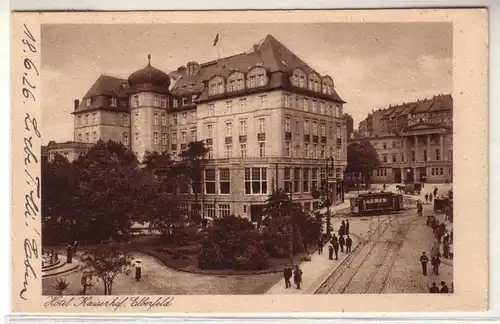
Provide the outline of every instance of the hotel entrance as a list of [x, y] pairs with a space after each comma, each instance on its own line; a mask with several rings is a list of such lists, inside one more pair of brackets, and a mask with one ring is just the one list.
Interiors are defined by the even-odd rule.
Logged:
[[392, 171], [394, 178], [394, 183], [402, 183], [402, 179], [401, 170], [400, 168], [393, 168]]
[[420, 167], [418, 168], [419, 182], [423, 183], [427, 182], [427, 171], [426, 173], [427, 168], [423, 167]]
[[406, 168], [404, 169], [406, 174], [405, 175], [405, 183], [413, 183], [415, 182], [415, 178], [414, 169], [412, 168]]

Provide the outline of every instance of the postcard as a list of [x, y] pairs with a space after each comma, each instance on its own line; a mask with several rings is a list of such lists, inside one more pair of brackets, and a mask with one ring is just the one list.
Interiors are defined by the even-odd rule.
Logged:
[[485, 9], [254, 11], [212, 12], [16, 12], [12, 14], [12, 275], [12, 311], [22, 313], [288, 313], [329, 315], [338, 312], [487, 311], [488, 304], [488, 17]]

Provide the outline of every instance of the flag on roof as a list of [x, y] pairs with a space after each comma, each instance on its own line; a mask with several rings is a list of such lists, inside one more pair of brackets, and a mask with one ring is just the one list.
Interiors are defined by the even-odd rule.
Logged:
[[213, 45], [214, 46], [216, 46], [219, 40], [219, 34], [218, 32], [214, 40]]

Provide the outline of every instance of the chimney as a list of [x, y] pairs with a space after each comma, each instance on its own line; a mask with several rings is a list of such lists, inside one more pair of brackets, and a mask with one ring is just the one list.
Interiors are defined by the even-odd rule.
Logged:
[[196, 75], [198, 72], [200, 68], [200, 66], [198, 62], [194, 61], [191, 61], [186, 64], [187, 68], [187, 75]]
[[74, 110], [77, 110], [79, 106], [80, 102], [77, 98], [75, 101], [74, 99]]

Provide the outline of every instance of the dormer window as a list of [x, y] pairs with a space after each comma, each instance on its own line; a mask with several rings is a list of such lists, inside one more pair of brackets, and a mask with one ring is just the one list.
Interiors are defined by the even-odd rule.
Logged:
[[179, 100], [175, 99], [173, 101], [173, 106], [174, 108], [178, 107], [178, 101]]
[[258, 76], [259, 82], [259, 86], [264, 86], [266, 84], [265, 75], [266, 74], [261, 73], [263, 74], [259, 74]]
[[182, 97], [182, 104], [183, 106], [188, 104], [188, 97]]
[[87, 98], [86, 101], [86, 106], [89, 107], [91, 106], [91, 98]]
[[222, 77], [218, 76], [216, 76], [209, 81], [209, 95], [213, 95], [222, 94], [224, 93], [225, 81]]
[[167, 108], [167, 98], [164, 96], [162, 96], [161, 99], [161, 107], [163, 108]]
[[111, 98], [111, 107], [117, 107], [117, 98]]

